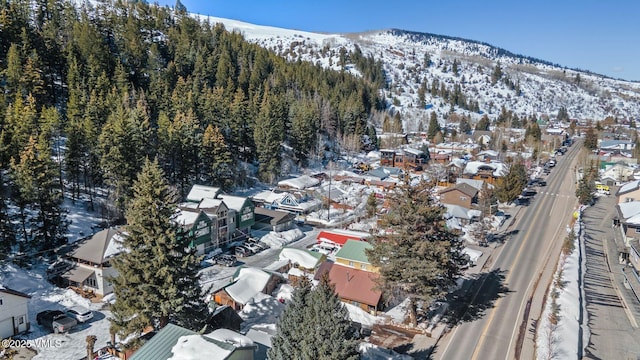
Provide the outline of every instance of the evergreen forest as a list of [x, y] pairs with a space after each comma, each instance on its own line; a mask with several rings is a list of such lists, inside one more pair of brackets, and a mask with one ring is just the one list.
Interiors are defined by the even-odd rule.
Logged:
[[312, 157], [321, 160], [326, 148], [346, 141], [359, 143], [362, 136], [371, 131], [366, 124], [373, 111], [385, 107], [376, 90], [385, 85], [381, 64], [357, 52], [340, 54], [361, 69], [362, 78], [343, 71], [332, 71], [307, 62], [289, 62], [270, 51], [245, 41], [240, 33], [227, 32], [222, 25], [189, 16], [183, 7], [172, 9], [142, 2], [108, 1], [78, 3], [52, 0], [9, 0], [0, 3], [0, 167], [0, 255], [16, 245], [24, 252], [45, 251], [64, 243], [68, 224], [62, 205], [63, 199], [86, 201], [90, 208], [99, 209], [116, 223], [123, 222], [125, 209], [132, 196], [132, 185], [147, 159], [156, 160], [168, 183], [182, 196], [195, 183], [219, 186], [226, 190], [245, 185], [253, 178], [272, 184], [282, 173], [284, 156], [304, 167]]

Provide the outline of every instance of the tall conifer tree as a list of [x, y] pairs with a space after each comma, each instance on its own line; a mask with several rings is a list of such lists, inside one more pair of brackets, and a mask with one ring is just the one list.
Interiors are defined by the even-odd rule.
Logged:
[[380, 269], [380, 288], [390, 295], [391, 300], [396, 296], [409, 299], [409, 321], [416, 326], [416, 306], [419, 301], [428, 302], [443, 297], [450, 286], [454, 284], [465, 262], [461, 252], [463, 245], [461, 240], [457, 236], [446, 229], [443, 215], [444, 209], [433, 201], [429, 185], [424, 181], [415, 185], [404, 184], [391, 194], [389, 201], [391, 208], [380, 220], [381, 228], [388, 230], [383, 234], [374, 236], [372, 249], [367, 250], [367, 255], [372, 264]]
[[179, 225], [172, 221], [177, 197], [167, 184], [156, 161], [147, 160], [133, 185], [133, 197], [125, 212], [127, 223], [124, 245], [127, 250], [114, 259], [113, 264], [120, 274], [112, 280], [117, 301], [113, 304], [112, 332], [123, 338], [132, 334], [140, 334], [148, 325], [160, 330], [169, 322], [194, 330], [200, 330], [206, 317], [207, 309], [201, 298], [201, 290], [199, 284], [199, 259], [195, 252], [189, 245], [191, 238], [181, 231]]

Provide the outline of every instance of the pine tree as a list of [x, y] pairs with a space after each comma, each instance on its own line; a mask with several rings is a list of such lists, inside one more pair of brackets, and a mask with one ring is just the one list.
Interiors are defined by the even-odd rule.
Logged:
[[[48, 142], [44, 138], [37, 139], [32, 136], [20, 155], [19, 160], [11, 159], [11, 174], [18, 190], [18, 203], [21, 215], [23, 237], [29, 250], [50, 250], [66, 241], [65, 237], [67, 226], [65, 212], [62, 207], [62, 196], [55, 165], [51, 157], [51, 148]], [[31, 217], [28, 213], [36, 213]], [[25, 209], [32, 210], [29, 212], [25, 211]], [[31, 229], [29, 234], [27, 228]]]
[[210, 125], [206, 129], [203, 136], [201, 155], [203, 167], [203, 173], [205, 182], [214, 186], [221, 187], [224, 191], [229, 191], [233, 184], [234, 173], [233, 172], [233, 162], [231, 154], [223, 136], [219, 129]]
[[436, 113], [432, 111], [430, 116], [429, 127], [428, 125], [427, 135], [428, 139], [433, 140], [437, 133], [441, 131], [440, 125], [439, 125]]
[[333, 286], [325, 275], [316, 288], [312, 289], [308, 281], [303, 281], [295, 291], [292, 299], [285, 309], [280, 318], [277, 326], [278, 332], [272, 340], [272, 346], [268, 353], [268, 358], [274, 360], [294, 359], [307, 360], [330, 360], [337, 359], [354, 360], [359, 358], [354, 337], [354, 332], [351, 327], [347, 310], [337, 297]]
[[465, 261], [461, 252], [463, 244], [458, 237], [446, 229], [443, 208], [435, 203], [431, 195], [431, 188], [424, 180], [414, 186], [407, 184], [398, 187], [396, 191], [389, 195], [390, 210], [380, 218], [380, 228], [385, 230], [384, 234], [375, 235], [372, 242], [373, 248], [367, 251], [368, 258], [372, 264], [380, 269], [380, 288], [388, 295], [390, 300], [398, 300], [394, 297], [409, 298], [409, 321], [416, 326], [417, 319], [416, 308], [419, 301], [426, 303], [443, 297], [459, 276]]
[[508, 173], [504, 176], [498, 179], [496, 186], [495, 193], [498, 200], [505, 203], [514, 201], [521, 193], [527, 182], [527, 174], [523, 163], [519, 161], [511, 164]]
[[195, 331], [200, 330], [206, 318], [207, 310], [201, 295], [198, 272], [200, 259], [189, 245], [191, 238], [181, 231], [179, 225], [172, 221], [177, 197], [163, 178], [163, 174], [156, 161], [146, 160], [141, 171], [133, 185], [133, 197], [126, 210], [125, 216], [127, 221], [124, 245], [127, 250], [113, 260], [113, 265], [119, 274], [112, 279], [116, 301], [112, 306], [111, 330], [122, 338], [134, 334], [139, 335], [148, 325], [161, 330], [169, 321]]
[[283, 114], [281, 112], [278, 97], [271, 94], [265, 90], [263, 101], [254, 128], [254, 140], [258, 157], [259, 165], [259, 175], [261, 179], [272, 183], [280, 172], [281, 158], [281, 146], [284, 136]]
[[585, 139], [583, 144], [587, 149], [591, 151], [597, 149], [598, 143], [598, 136], [596, 130], [592, 127], [590, 127], [586, 130], [585, 135]]

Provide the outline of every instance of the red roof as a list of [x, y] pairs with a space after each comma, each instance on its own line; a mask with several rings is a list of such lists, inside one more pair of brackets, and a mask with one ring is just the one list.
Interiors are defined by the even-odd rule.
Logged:
[[381, 291], [376, 289], [376, 281], [379, 277], [379, 274], [364, 271], [334, 264], [329, 271], [329, 279], [335, 286], [335, 292], [343, 300], [355, 301], [365, 305], [377, 306], [381, 298]]
[[331, 242], [343, 247], [347, 240], [355, 240], [364, 241], [370, 235], [366, 233], [362, 233], [352, 232], [353, 233], [345, 232], [321, 231], [317, 236], [317, 243], [327, 242]]

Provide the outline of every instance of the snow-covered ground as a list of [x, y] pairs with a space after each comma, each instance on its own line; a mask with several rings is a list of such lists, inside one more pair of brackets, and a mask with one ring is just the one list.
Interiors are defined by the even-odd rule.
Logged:
[[[86, 337], [94, 334], [97, 338], [95, 349], [103, 348], [110, 338], [109, 329], [110, 324], [108, 320], [111, 312], [103, 309], [103, 303], [93, 303], [71, 290], [59, 288], [49, 283], [43, 276], [45, 272], [45, 265], [35, 266], [32, 270], [26, 270], [10, 264], [3, 266], [0, 275], [0, 283], [10, 288], [26, 293], [31, 296], [28, 304], [31, 327], [30, 332], [20, 337], [23, 339], [42, 340], [41, 344], [52, 344], [56, 346], [38, 347], [33, 347], [38, 353], [34, 359], [53, 360], [59, 360], [79, 359], [86, 355]], [[44, 310], [62, 310], [79, 304], [94, 311], [94, 318], [86, 323], [78, 325], [68, 333], [60, 334], [53, 334], [47, 329], [37, 324], [36, 319], [36, 314]]]
[[[583, 349], [587, 347], [590, 334], [588, 326], [588, 314], [584, 308], [584, 304], [580, 305], [579, 300], [581, 290], [578, 285], [578, 279], [581, 275], [579, 271], [580, 251], [579, 247], [583, 243], [577, 235], [574, 244], [574, 251], [566, 256], [562, 255], [554, 278], [561, 272], [561, 288], [554, 282], [547, 298], [545, 308], [541, 317], [536, 340], [537, 350], [537, 359], [565, 359], [576, 358], [578, 354], [578, 342], [581, 325], [583, 329]], [[556, 290], [558, 295], [555, 301], [558, 306], [556, 324], [552, 323], [551, 319], [553, 312], [551, 295]], [[572, 231], [576, 234], [580, 234], [580, 217], [579, 216]], [[581, 310], [583, 314], [583, 324], [579, 323]]]

